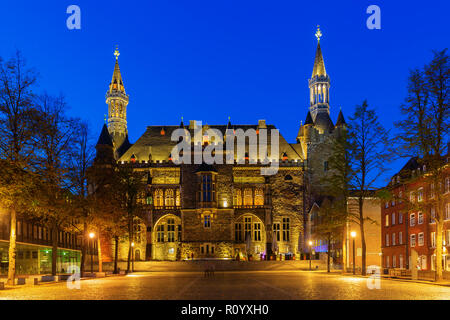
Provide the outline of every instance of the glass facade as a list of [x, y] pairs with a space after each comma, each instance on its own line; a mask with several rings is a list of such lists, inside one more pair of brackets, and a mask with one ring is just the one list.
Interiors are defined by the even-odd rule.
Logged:
[[[17, 243], [16, 266], [16, 270], [17, 274], [46, 274], [51, 273], [52, 263], [52, 248], [48, 247], [30, 244], [23, 244]], [[65, 273], [76, 267], [80, 268], [81, 252], [77, 250], [63, 249], [58, 249], [57, 254], [57, 273]], [[8, 271], [8, 258], [9, 242], [5, 241], [0, 241], [0, 275], [6, 275]]]

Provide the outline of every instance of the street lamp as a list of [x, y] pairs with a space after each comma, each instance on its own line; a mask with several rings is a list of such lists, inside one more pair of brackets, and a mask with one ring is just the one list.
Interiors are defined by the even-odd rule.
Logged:
[[131, 243], [132, 251], [131, 249], [132, 253], [131, 251], [132, 254], [131, 259], [132, 257], [131, 261], [132, 259], [132, 272], [134, 272], [134, 249], [135, 243], [133, 242]]
[[309, 268], [310, 272], [312, 270], [311, 266], [312, 252], [312, 248], [313, 242], [311, 241], [309, 241], [310, 250], [309, 254], [310, 252], [309, 257]]
[[356, 272], [355, 267], [356, 264], [355, 259], [355, 244], [356, 232], [354, 231], [351, 232], [351, 236], [353, 239], [353, 274], [355, 275]]
[[91, 255], [90, 253], [91, 257], [91, 275], [93, 272], [93, 238], [95, 237], [95, 233], [91, 232], [90, 234], [89, 232], [89, 237], [91, 240]]

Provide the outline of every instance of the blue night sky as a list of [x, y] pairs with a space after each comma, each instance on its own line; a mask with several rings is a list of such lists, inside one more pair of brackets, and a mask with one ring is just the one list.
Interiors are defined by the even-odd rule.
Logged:
[[[311, 75], [316, 47], [315, 29], [320, 24], [323, 34], [321, 44], [327, 71], [331, 78], [331, 116], [334, 122], [341, 106], [347, 119], [356, 105], [367, 99], [371, 107], [375, 107], [382, 121], [390, 128], [399, 115], [399, 106], [406, 95], [406, 81], [410, 69], [422, 66], [432, 58], [432, 50], [442, 50], [448, 46], [449, 34], [448, 17], [450, 6], [449, 1], [335, 1], [197, 0], [97, 1], [87, 0], [29, 1], [2, 1], [0, 15], [0, 57], [9, 58], [17, 48], [22, 51], [27, 60], [40, 74], [39, 89], [55, 94], [64, 93], [71, 107], [70, 114], [88, 120], [95, 138], [99, 134], [107, 108], [105, 94], [113, 73], [115, 44], [119, 45], [121, 55], [119, 60], [126, 90], [130, 97], [128, 109], [128, 125], [130, 140], [134, 141], [144, 132], [147, 125], [179, 125], [180, 118], [201, 120], [210, 124], [225, 124], [229, 115], [233, 123], [252, 124], [261, 118], [277, 126], [288, 141], [294, 142], [301, 121], [305, 119], [309, 104], [308, 80]], [[68, 30], [66, 26], [66, 9], [71, 3], [81, 7], [81, 30]], [[369, 30], [366, 26], [366, 9], [371, 3], [381, 7], [381, 30]], [[404, 161], [395, 164], [393, 171], [397, 170]]]

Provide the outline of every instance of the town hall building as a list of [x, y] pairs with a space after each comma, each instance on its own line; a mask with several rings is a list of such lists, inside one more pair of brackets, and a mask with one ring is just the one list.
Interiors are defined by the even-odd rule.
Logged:
[[[319, 192], [323, 176], [327, 174], [331, 140], [345, 123], [342, 111], [334, 125], [330, 117], [330, 78], [326, 71], [320, 44], [321, 34], [319, 28], [316, 34], [318, 41], [312, 75], [309, 81], [310, 103], [305, 122], [300, 125], [296, 141], [288, 142], [280, 133], [279, 138], [278, 171], [271, 175], [261, 175], [262, 159], [251, 159], [247, 149], [244, 162], [238, 162], [236, 153], [234, 163], [212, 164], [176, 164], [171, 153], [177, 142], [170, 139], [175, 129], [185, 129], [192, 135], [199, 125], [197, 121], [183, 122], [173, 126], [161, 125], [148, 126], [143, 135], [132, 144], [129, 139], [127, 127], [127, 110], [129, 98], [126, 92], [118, 60], [119, 52], [115, 51], [116, 59], [112, 80], [106, 95], [106, 102], [108, 106], [108, 117], [97, 144], [97, 151], [112, 148], [117, 165], [131, 164], [135, 170], [146, 172], [148, 196], [146, 203], [146, 218], [138, 223], [135, 230], [133, 253], [135, 260], [235, 259], [268, 259], [275, 256], [285, 259], [298, 258], [306, 248], [305, 218], [315, 193]], [[202, 126], [203, 132], [213, 128], [225, 136], [229, 130], [254, 130], [258, 136], [260, 130], [277, 128], [261, 119], [250, 125], [233, 123], [230, 119], [223, 124]], [[128, 254], [128, 239], [122, 239], [119, 249], [119, 259], [125, 260]], [[221, 141], [214, 141], [205, 132], [202, 141], [202, 148]], [[102, 251], [112, 259], [114, 246], [107, 241]]]

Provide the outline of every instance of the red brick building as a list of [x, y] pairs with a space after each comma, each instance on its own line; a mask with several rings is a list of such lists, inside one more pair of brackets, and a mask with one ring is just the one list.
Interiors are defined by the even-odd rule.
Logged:
[[[424, 178], [426, 172], [426, 166], [419, 163], [418, 158], [414, 157], [410, 159], [402, 169], [392, 177], [391, 181], [387, 187], [392, 196], [390, 201], [381, 202], [382, 240], [382, 262], [383, 268], [390, 269], [394, 268], [409, 269], [414, 266], [421, 270], [435, 270], [435, 252], [436, 234], [435, 209], [431, 202], [436, 192], [442, 192], [444, 196], [444, 222], [443, 245], [443, 265], [444, 271], [450, 271], [450, 258], [448, 254], [450, 249], [450, 166], [447, 158], [445, 165], [446, 175], [443, 180], [441, 188], [437, 188]], [[411, 261], [411, 252], [413, 248], [418, 254], [418, 261]]]

